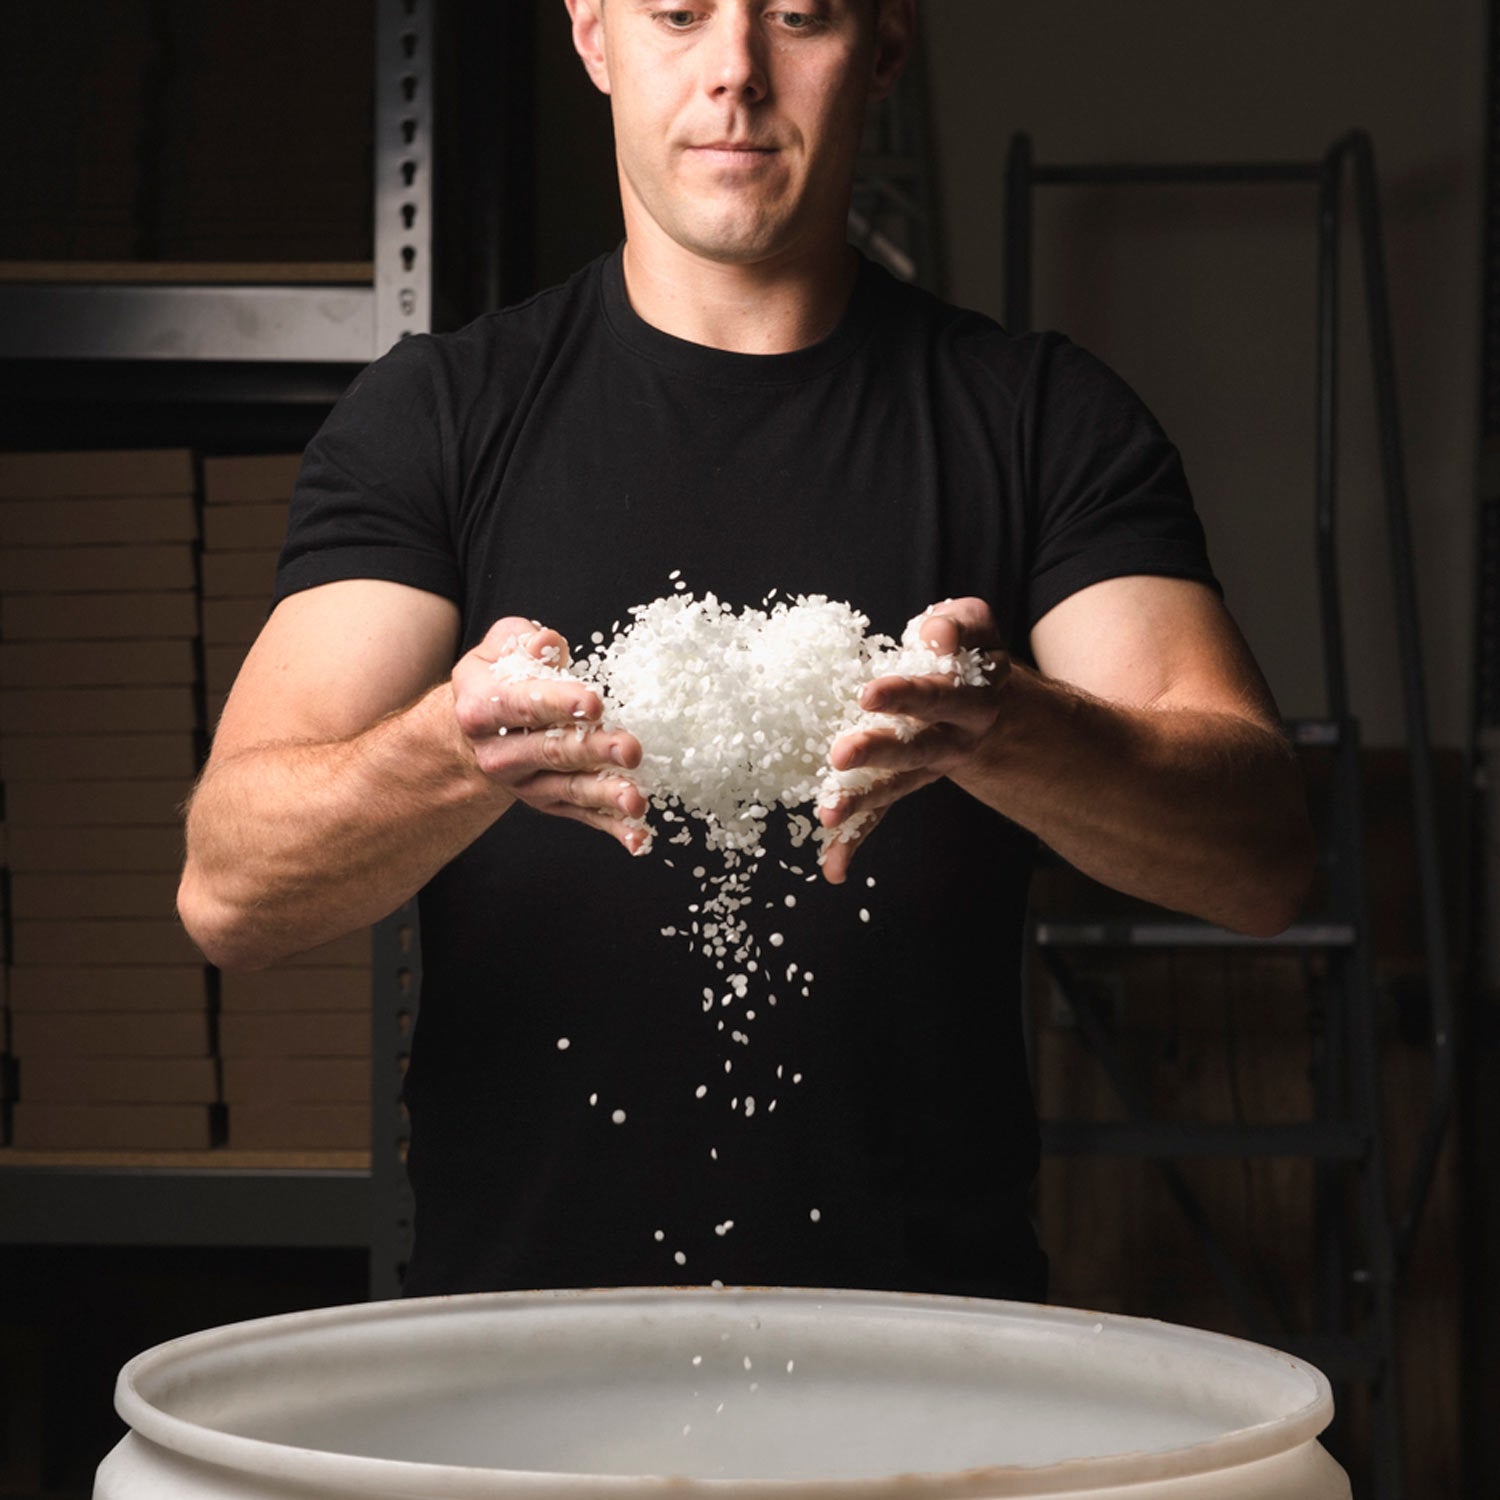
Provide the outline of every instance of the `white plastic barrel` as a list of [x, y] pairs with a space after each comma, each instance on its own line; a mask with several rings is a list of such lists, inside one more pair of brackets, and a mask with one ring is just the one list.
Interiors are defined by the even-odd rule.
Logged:
[[165, 1343], [130, 1360], [119, 1376], [115, 1406], [131, 1430], [97, 1470], [94, 1500], [360, 1500], [383, 1496], [476, 1500], [947, 1500], [951, 1497], [1112, 1497], [1135, 1500], [1348, 1500], [1348, 1479], [1316, 1440], [1332, 1416], [1331, 1390], [1321, 1372], [1283, 1353], [1231, 1338], [1153, 1321], [1025, 1304], [885, 1293], [730, 1288], [506, 1293], [338, 1307], [226, 1326]]

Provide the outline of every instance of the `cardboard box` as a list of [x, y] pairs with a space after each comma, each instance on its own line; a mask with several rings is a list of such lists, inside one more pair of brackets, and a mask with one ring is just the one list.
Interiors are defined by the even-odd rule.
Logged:
[[248, 652], [248, 646], [239, 644], [226, 645], [204, 645], [204, 680], [207, 693], [212, 696], [227, 696], [231, 689]]
[[105, 964], [188, 965], [202, 956], [176, 918], [161, 919], [83, 920], [54, 921], [26, 919], [18, 914], [12, 929], [12, 955], [16, 964], [41, 965], [71, 963], [86, 965]]
[[228, 1145], [240, 1149], [360, 1149], [370, 1146], [371, 1118], [369, 1105], [330, 1104], [233, 1105], [228, 1109]]
[[193, 498], [185, 495], [142, 498], [73, 500], [0, 500], [0, 533], [9, 547], [62, 547], [119, 543], [132, 544], [196, 541], [199, 532]]
[[290, 1011], [350, 1011], [369, 1016], [372, 999], [372, 980], [367, 966], [307, 968], [275, 967], [253, 973], [222, 973], [220, 980], [220, 1002], [223, 1012], [282, 1013]]
[[12, 782], [29, 781], [64, 782], [137, 779], [191, 782], [200, 767], [197, 735], [181, 732], [173, 734], [20, 735], [0, 738], [0, 776]]
[[204, 459], [203, 470], [205, 502], [210, 505], [231, 503], [289, 501], [301, 464], [301, 454], [211, 458]]
[[354, 967], [367, 972], [372, 959], [372, 937], [370, 928], [364, 928], [304, 952], [287, 961], [287, 967], [303, 968]]
[[261, 1058], [241, 1057], [223, 1059], [223, 1099], [230, 1104], [369, 1104], [371, 1091], [371, 1058]]
[[27, 689], [0, 692], [0, 721], [7, 737], [31, 734], [55, 734], [110, 735], [194, 730], [199, 727], [195, 691], [184, 685], [163, 687]]
[[0, 688], [16, 689], [97, 686], [157, 686], [195, 683], [197, 674], [194, 645], [190, 640], [161, 640], [153, 641], [0, 643]]
[[169, 495], [192, 495], [195, 489], [192, 453], [187, 449], [41, 453], [0, 453], [0, 497], [27, 499]]
[[199, 606], [197, 592], [182, 590], [104, 594], [18, 594], [0, 598], [0, 637], [10, 641], [192, 639], [199, 634]]
[[6, 841], [9, 864], [13, 871], [82, 871], [113, 872], [180, 871], [184, 859], [183, 834], [179, 825], [155, 827], [111, 828], [88, 827], [72, 828], [8, 828]]
[[352, 1012], [300, 1012], [275, 1015], [223, 1012], [219, 1019], [219, 1054], [226, 1060], [234, 1058], [311, 1057], [369, 1058], [370, 1052], [371, 1017]]
[[12, 914], [15, 919], [60, 921], [91, 918], [120, 919], [147, 918], [175, 920], [175, 902], [178, 880], [174, 872], [143, 874], [16, 872], [11, 875]]
[[11, 1011], [11, 1053], [19, 1058], [46, 1056], [70, 1058], [210, 1057], [209, 1017], [205, 1011], [83, 1012], [35, 1012]]
[[174, 778], [161, 780], [83, 781], [62, 783], [17, 781], [7, 786], [7, 818], [12, 829], [32, 827], [60, 828], [69, 827], [181, 826], [181, 805], [191, 792], [191, 784]]
[[58, 1103], [79, 1104], [210, 1104], [218, 1101], [217, 1065], [211, 1057], [113, 1059], [35, 1056], [18, 1061], [19, 1099], [28, 1104]]
[[232, 552], [206, 552], [202, 559], [203, 593], [205, 600], [219, 598], [255, 599], [270, 607], [280, 549], [276, 547]]
[[236, 645], [247, 646], [256, 639], [264, 625], [269, 612], [269, 598], [252, 598], [248, 599], [207, 599], [203, 605], [203, 640], [209, 648], [222, 645]]
[[18, 1103], [13, 1106], [13, 1146], [24, 1149], [82, 1150], [89, 1149], [134, 1150], [206, 1149], [212, 1144], [209, 1108], [201, 1104], [125, 1104], [111, 1105]]
[[0, 592], [34, 594], [171, 590], [189, 590], [198, 585], [191, 544], [176, 544], [63, 547], [59, 548], [0, 546]]
[[208, 992], [208, 971], [201, 962], [195, 965], [108, 967], [85, 967], [74, 964], [32, 966], [14, 965], [7, 970], [10, 979], [9, 1004], [13, 1015], [26, 1013], [91, 1012], [206, 1012]]
[[289, 508], [285, 501], [278, 503], [242, 504], [217, 504], [206, 507], [204, 513], [204, 544], [206, 552], [237, 551], [249, 549], [279, 549], [285, 538]]

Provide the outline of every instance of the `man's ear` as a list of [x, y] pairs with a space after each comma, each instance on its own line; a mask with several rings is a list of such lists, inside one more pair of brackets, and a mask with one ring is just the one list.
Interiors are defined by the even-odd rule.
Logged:
[[604, 39], [603, 0], [565, 0], [571, 21], [573, 44], [595, 86], [606, 95], [611, 93]]
[[[914, 0], [878, 0], [876, 44], [869, 99], [873, 102], [886, 98], [892, 92], [910, 57], [913, 48], [916, 22]], [[569, 0], [570, 8], [576, 0]]]

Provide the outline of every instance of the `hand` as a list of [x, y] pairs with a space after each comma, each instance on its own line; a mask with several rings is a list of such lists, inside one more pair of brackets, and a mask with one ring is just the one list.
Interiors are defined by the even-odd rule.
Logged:
[[623, 731], [606, 731], [599, 727], [603, 704], [597, 692], [576, 680], [505, 674], [505, 659], [524, 655], [560, 668], [568, 663], [568, 646], [562, 635], [522, 618], [508, 617], [493, 624], [482, 642], [457, 662], [451, 678], [457, 722], [479, 769], [514, 797], [540, 811], [581, 821], [609, 834], [633, 854], [645, 851], [650, 836], [640, 822], [649, 804], [637, 786], [618, 772], [639, 766], [643, 750], [635, 737]]
[[828, 843], [822, 867], [825, 878], [835, 884], [844, 882], [855, 851], [897, 800], [969, 764], [996, 725], [1010, 668], [1009, 656], [999, 649], [999, 638], [989, 606], [977, 598], [944, 601], [913, 622], [923, 643], [942, 656], [964, 649], [983, 650], [990, 665], [985, 684], [955, 686], [952, 676], [888, 677], [873, 680], [860, 690], [859, 705], [868, 711], [905, 716], [914, 722], [915, 734], [904, 740], [892, 729], [855, 730], [838, 738], [830, 749], [830, 764], [840, 772], [858, 767], [879, 773], [879, 779], [866, 790], [845, 792], [835, 806], [819, 808], [819, 819], [824, 828], [836, 829], [858, 814], [868, 815], [850, 839]]

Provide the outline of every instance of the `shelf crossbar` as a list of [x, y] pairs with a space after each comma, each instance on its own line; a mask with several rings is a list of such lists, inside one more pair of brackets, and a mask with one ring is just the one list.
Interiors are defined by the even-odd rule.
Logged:
[[0, 358], [27, 359], [287, 362], [367, 364], [375, 353], [375, 291], [360, 286], [179, 286], [32, 284], [0, 284]]

